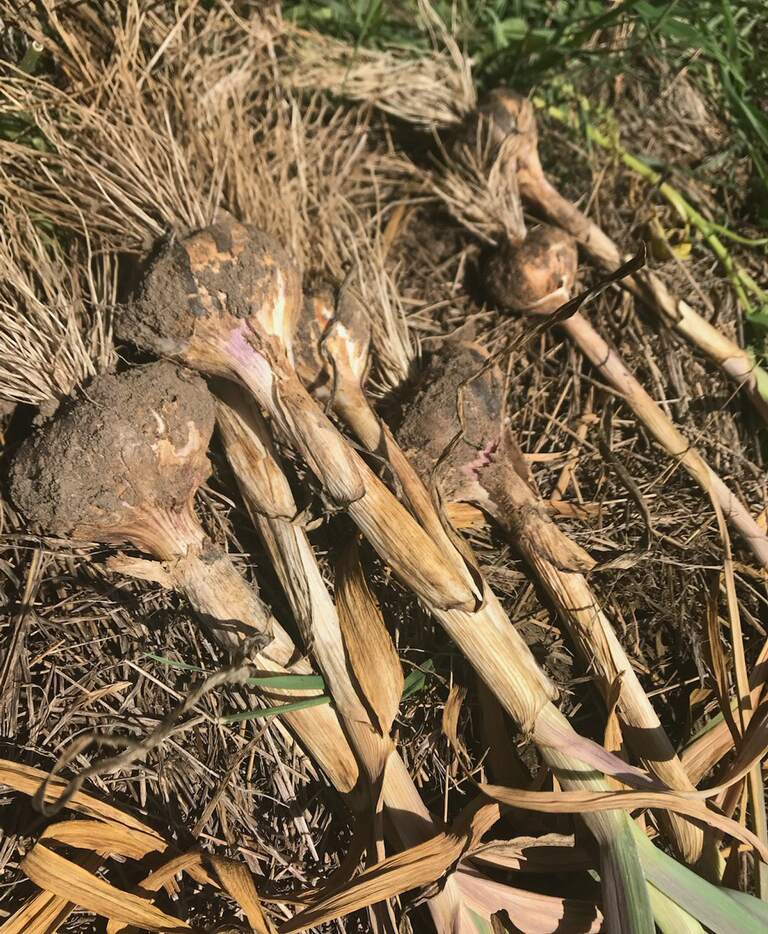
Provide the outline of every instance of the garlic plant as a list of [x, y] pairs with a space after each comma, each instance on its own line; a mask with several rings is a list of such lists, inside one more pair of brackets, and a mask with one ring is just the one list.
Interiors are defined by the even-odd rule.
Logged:
[[[213, 637], [233, 653], [247, 648], [254, 664], [268, 672], [306, 674], [312, 671], [305, 659], [297, 658], [292, 641], [251, 586], [243, 579], [227, 555], [207, 537], [194, 512], [194, 494], [210, 473], [207, 451], [216, 416], [212, 397], [201, 377], [167, 362], [159, 362], [114, 375], [103, 375], [92, 380], [83, 394], [60, 415], [39, 428], [20, 448], [11, 471], [12, 496], [25, 515], [48, 532], [65, 538], [109, 544], [130, 544], [158, 561], [118, 559], [113, 567], [157, 582], [184, 595]], [[344, 741], [334, 712], [325, 705], [285, 714], [286, 721], [342, 791], [351, 792], [358, 780], [358, 765]], [[269, 689], [266, 693], [272, 702], [297, 699], [290, 691]]]
[[[575, 733], [551, 701], [556, 693], [489, 588], [466, 562], [440, 548], [369, 469], [306, 392], [289, 361], [290, 336], [282, 330], [295, 316], [291, 269], [280, 263], [278, 248], [265, 248], [265, 237], [228, 218], [161, 253], [148, 272], [136, 302], [124, 309], [117, 326], [121, 335], [156, 353], [175, 355], [194, 368], [241, 381], [302, 456], [333, 502], [344, 508], [393, 571], [426, 604], [519, 725], [530, 735], [566, 787], [604, 789], [604, 779], [591, 762], [610, 759]], [[649, 898], [638, 859], [629, 816], [618, 810], [585, 815], [584, 819], [601, 845], [601, 870], [608, 923], [616, 931], [620, 920], [632, 932], [651, 932], [653, 924]], [[242, 265], [242, 275], [233, 274]]]

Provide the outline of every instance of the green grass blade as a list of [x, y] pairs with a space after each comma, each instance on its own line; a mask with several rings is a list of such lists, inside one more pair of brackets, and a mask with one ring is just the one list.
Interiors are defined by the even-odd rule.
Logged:
[[[325, 686], [324, 679], [319, 675], [279, 674], [269, 674], [261, 676], [255, 676], [247, 679], [246, 684], [250, 686], [267, 687], [275, 689], [294, 690], [324, 690]], [[148, 654], [146, 657], [172, 668], [189, 671], [206, 675], [212, 674], [208, 670], [183, 662], [152, 654]]]
[[434, 673], [435, 667], [433, 659], [427, 659], [422, 665], [412, 671], [405, 679], [403, 685], [402, 699], [405, 699], [418, 692], [424, 689], [426, 682], [428, 676]]
[[639, 858], [639, 853], [634, 837], [634, 824], [628, 812], [604, 812], [612, 815], [615, 832], [614, 838], [610, 843], [600, 842], [600, 873], [603, 896], [603, 910], [607, 928], [612, 931], [633, 932], [655, 932], [655, 927], [649, 892]]
[[635, 827], [637, 846], [647, 880], [655, 887], [714, 934], [762, 934], [768, 930], [768, 904], [746, 894], [711, 884], [655, 847], [639, 829]]
[[296, 690], [324, 690], [325, 686], [324, 679], [320, 675], [276, 674], [272, 675], [257, 676], [249, 678], [246, 683], [247, 685], [277, 689]]
[[330, 699], [327, 695], [323, 695], [269, 708], [249, 710], [240, 713], [222, 716], [220, 720], [224, 723], [237, 723], [253, 719], [258, 719], [287, 713], [330, 703]]

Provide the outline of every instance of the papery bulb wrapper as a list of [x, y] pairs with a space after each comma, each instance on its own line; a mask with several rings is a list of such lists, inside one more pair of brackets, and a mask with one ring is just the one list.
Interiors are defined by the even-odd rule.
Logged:
[[505, 241], [497, 247], [485, 266], [484, 273], [486, 291], [489, 299], [498, 306], [520, 313], [551, 314], [571, 298], [576, 282], [578, 267], [578, 254], [575, 240], [563, 230], [547, 225], [540, 225], [529, 232], [522, 244]]

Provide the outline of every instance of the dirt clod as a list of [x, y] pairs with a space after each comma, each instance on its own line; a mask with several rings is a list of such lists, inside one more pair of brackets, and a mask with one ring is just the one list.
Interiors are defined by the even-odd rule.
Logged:
[[225, 313], [240, 320], [263, 312], [271, 316], [280, 327], [284, 318], [289, 326], [298, 313], [301, 299], [300, 275], [294, 261], [273, 238], [254, 226], [241, 224], [228, 216], [220, 221], [181, 240], [171, 240], [161, 248], [149, 265], [139, 286], [135, 300], [121, 309], [116, 326], [120, 338], [160, 354], [182, 353], [194, 332], [196, 320], [216, 317]]
[[469, 478], [465, 471], [497, 441], [501, 433], [501, 388], [494, 368], [486, 369], [489, 360], [481, 351], [469, 344], [449, 340], [430, 360], [422, 375], [418, 390], [406, 409], [397, 433], [399, 443], [422, 477], [427, 481], [436, 464], [441, 461], [440, 474], [442, 491], [449, 496], [456, 491], [455, 487], [462, 477]]
[[97, 376], [69, 410], [34, 433], [20, 448], [10, 474], [13, 500], [32, 519], [54, 534], [104, 541], [125, 541], [124, 529], [136, 507], [176, 509], [185, 504], [210, 471], [206, 452], [214, 423], [214, 405], [203, 379], [170, 363], [161, 361], [116, 375]]

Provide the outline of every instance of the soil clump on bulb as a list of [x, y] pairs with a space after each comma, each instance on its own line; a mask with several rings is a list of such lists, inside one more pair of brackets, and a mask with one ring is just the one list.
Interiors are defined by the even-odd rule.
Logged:
[[520, 313], [551, 313], [570, 299], [576, 281], [578, 261], [576, 244], [572, 237], [563, 231], [548, 225], [540, 225], [530, 231], [521, 244], [504, 241], [488, 260], [484, 271], [488, 296], [496, 303]]
[[169, 362], [159, 362], [120, 374], [95, 377], [83, 395], [87, 405], [80, 400], [42, 431], [33, 434], [19, 451], [11, 470], [11, 493], [16, 504], [48, 530], [63, 536], [121, 542], [126, 539], [120, 530], [127, 512], [149, 501], [170, 511], [182, 506], [210, 472], [206, 449], [215, 422], [214, 402], [202, 378]]
[[298, 308], [300, 302], [301, 288], [298, 269], [288, 254], [271, 236], [251, 225], [243, 225], [226, 216], [219, 222], [182, 240], [174, 239], [161, 246], [146, 268], [133, 300], [121, 308], [117, 324], [119, 336], [140, 346], [151, 347], [162, 354], [172, 352], [192, 338], [196, 319], [227, 313], [237, 319], [249, 318], [257, 309], [273, 304], [282, 294], [286, 309]]
[[[441, 473], [441, 487], [446, 495], [450, 496], [457, 492], [454, 477], [459, 474], [472, 481], [476, 471], [489, 462], [495, 450], [497, 439], [489, 441], [486, 428], [490, 422], [496, 422], [500, 428], [499, 394], [495, 390], [491, 373], [482, 371], [489, 361], [480, 352], [458, 344], [446, 342], [439, 353], [431, 357], [412, 398], [408, 403], [397, 431], [397, 438], [403, 450], [423, 478], [427, 479], [435, 465]], [[468, 353], [476, 365], [474, 373], [466, 368]], [[463, 391], [470, 379], [472, 383], [471, 390]]]

